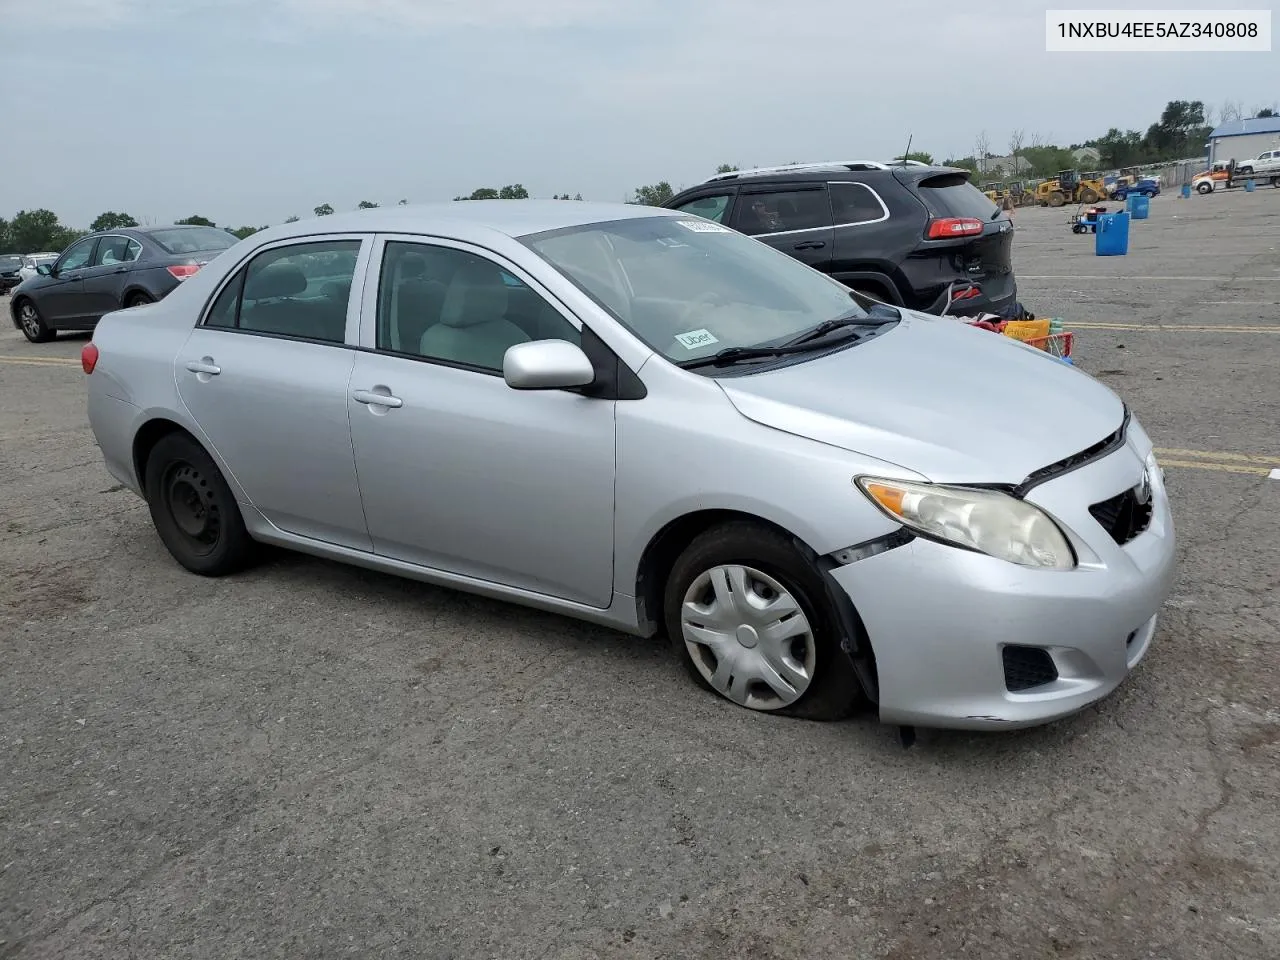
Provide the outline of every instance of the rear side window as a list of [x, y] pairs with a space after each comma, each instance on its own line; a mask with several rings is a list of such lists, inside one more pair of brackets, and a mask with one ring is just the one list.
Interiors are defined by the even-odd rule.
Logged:
[[848, 225], [882, 220], [887, 217], [887, 211], [878, 196], [864, 184], [849, 182], [839, 182], [829, 184], [830, 196], [834, 221], [838, 225]]
[[833, 223], [830, 203], [825, 185], [820, 189], [796, 190], [748, 194], [740, 200], [737, 229], [749, 235], [756, 235], [831, 227]]
[[990, 221], [999, 208], [963, 175], [946, 175], [923, 180], [918, 186], [918, 192], [929, 208], [942, 217], [973, 218]]

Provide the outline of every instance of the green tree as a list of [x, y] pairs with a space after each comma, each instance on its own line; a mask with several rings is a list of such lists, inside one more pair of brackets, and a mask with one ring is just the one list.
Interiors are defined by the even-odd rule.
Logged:
[[216, 223], [202, 216], [196, 215], [174, 221], [178, 225], [192, 225], [212, 227], [216, 227]]
[[576, 200], [581, 201], [584, 197], [579, 193], [571, 197], [567, 192], [563, 194], [553, 194], [552, 199], [561, 200]]
[[470, 200], [476, 200], [499, 199], [499, 190], [492, 188], [478, 188], [472, 192], [469, 196], [458, 196], [454, 198], [455, 201]]
[[101, 214], [93, 221], [89, 228], [91, 232], [135, 227], [139, 225], [137, 221], [127, 213], [109, 211]]
[[912, 151], [893, 158], [895, 162], [905, 160], [914, 161], [918, 161], [932, 166], [934, 162], [933, 156], [929, 153], [921, 151]]
[[379, 204], [371, 201], [363, 200], [359, 202], [357, 209], [375, 209], [379, 207]]
[[643, 186], [636, 188], [633, 199], [627, 202], [633, 204], [655, 206], [661, 206], [675, 195], [670, 184], [666, 181], [661, 181], [655, 184]]
[[409, 201], [406, 199], [401, 199], [398, 203], [398, 205], [407, 205]]
[[20, 252], [13, 247], [11, 233], [11, 226], [8, 220], [0, 217], [0, 253], [9, 253]]
[[979, 170], [977, 159], [971, 155], [963, 158], [956, 159], [948, 158], [943, 163], [944, 166], [967, 170], [972, 173], [977, 174]]
[[243, 239], [267, 227], [242, 226], [234, 229], [227, 228], [230, 233], [239, 239]]
[[314, 208], [313, 212], [316, 217], [331, 215], [334, 213], [334, 209], [329, 203], [324, 203]]
[[296, 215], [292, 215], [286, 219], [284, 223], [293, 223], [298, 222], [300, 218]]
[[529, 199], [529, 192], [520, 184], [514, 184], [505, 186], [499, 190], [499, 199]]
[[1255, 117], [1260, 119], [1263, 118], [1273, 118], [1278, 116], [1277, 112], [1274, 108], [1268, 107], [1264, 107], [1256, 112]]
[[725, 163], [721, 163], [716, 169], [716, 174], [722, 174], [739, 171], [741, 168], [736, 165]]
[[30, 211], [19, 211], [14, 217], [8, 228], [9, 242], [15, 252], [60, 251], [82, 236], [82, 232], [63, 226], [53, 212], [43, 208]]

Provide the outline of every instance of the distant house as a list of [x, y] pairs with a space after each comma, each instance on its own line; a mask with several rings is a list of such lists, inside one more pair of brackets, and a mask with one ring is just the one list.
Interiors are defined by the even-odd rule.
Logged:
[[1100, 153], [1095, 147], [1087, 146], [1073, 150], [1072, 155], [1076, 163], [1086, 167], [1096, 167], [1100, 162]]
[[1011, 155], [1006, 156], [992, 156], [979, 161], [983, 176], [1017, 176], [1031, 172], [1031, 164], [1023, 157], [1019, 155], [1016, 159]]
[[1280, 149], [1280, 118], [1252, 118], [1225, 122], [1212, 131], [1207, 145], [1210, 164], [1234, 159], [1238, 162], [1251, 159], [1268, 150]]

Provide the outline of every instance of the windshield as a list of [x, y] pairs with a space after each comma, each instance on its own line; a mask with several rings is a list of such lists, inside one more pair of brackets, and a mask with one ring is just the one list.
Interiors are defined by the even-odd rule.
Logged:
[[692, 361], [727, 348], [780, 343], [827, 320], [843, 316], [866, 316], [848, 289], [798, 261], [758, 241], [710, 221], [662, 216], [590, 224], [523, 237], [523, 242], [560, 271], [652, 348], [674, 362]]
[[0, 255], [0, 269], [15, 269], [21, 267], [23, 263], [23, 258], [19, 255]]
[[205, 227], [177, 227], [151, 231], [149, 235], [159, 245], [168, 252], [174, 254], [186, 254], [206, 251], [227, 249], [239, 241], [235, 236], [221, 229]]

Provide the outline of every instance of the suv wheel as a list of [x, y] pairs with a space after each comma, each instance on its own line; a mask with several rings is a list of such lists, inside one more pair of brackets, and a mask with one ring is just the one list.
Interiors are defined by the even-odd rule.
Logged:
[[665, 625], [676, 652], [695, 681], [745, 708], [818, 720], [836, 720], [848, 716], [860, 701], [861, 687], [848, 656], [841, 648], [839, 626], [828, 602], [822, 575], [788, 538], [771, 529], [749, 522], [733, 522], [708, 531], [694, 540], [676, 562], [667, 581], [664, 606]]

